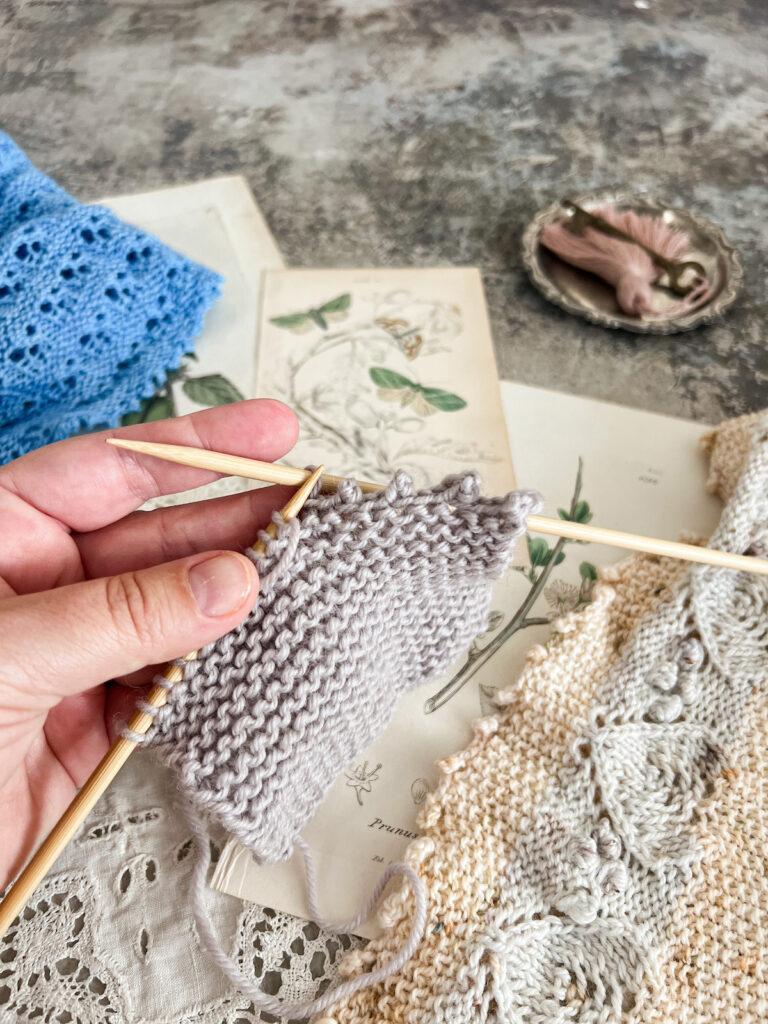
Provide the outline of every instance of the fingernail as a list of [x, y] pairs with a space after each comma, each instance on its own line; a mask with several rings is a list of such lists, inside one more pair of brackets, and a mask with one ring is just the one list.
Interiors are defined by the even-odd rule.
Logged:
[[189, 571], [189, 585], [198, 607], [203, 614], [210, 617], [224, 616], [232, 613], [242, 605], [252, 586], [251, 577], [241, 559], [233, 554], [219, 554], [195, 565]]

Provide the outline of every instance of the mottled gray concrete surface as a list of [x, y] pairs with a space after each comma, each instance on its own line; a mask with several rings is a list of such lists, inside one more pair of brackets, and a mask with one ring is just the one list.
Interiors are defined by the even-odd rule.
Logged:
[[[139, 190], [230, 172], [245, 173], [290, 265], [480, 264], [484, 272], [501, 371], [505, 377], [711, 421], [768, 404], [765, 326], [768, 231], [768, 3], [764, 0], [391, 0], [34, 0], [1, 3], [1, 124], [40, 165], [81, 198]], [[655, 339], [602, 330], [553, 309], [530, 287], [520, 265], [519, 243], [522, 226], [537, 207], [566, 192], [608, 185], [648, 189], [676, 203], [689, 205], [722, 225], [747, 266], [745, 292], [723, 322], [677, 337]]]

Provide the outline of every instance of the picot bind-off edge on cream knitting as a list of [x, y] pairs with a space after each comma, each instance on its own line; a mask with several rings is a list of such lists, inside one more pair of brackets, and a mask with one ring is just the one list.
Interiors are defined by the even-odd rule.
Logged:
[[[191, 897], [201, 939], [223, 971], [261, 1010], [295, 1019], [320, 1012], [338, 1000], [379, 982], [404, 966], [419, 944], [426, 922], [425, 888], [417, 873], [407, 864], [390, 864], [368, 903], [352, 921], [332, 926], [318, 914], [313, 865], [300, 833], [337, 776], [384, 730], [401, 695], [443, 672], [487, 625], [492, 584], [505, 572], [529, 514], [541, 507], [535, 492], [514, 492], [502, 498], [481, 498], [479, 477], [474, 471], [447, 478], [439, 487], [414, 492], [408, 475], [400, 471], [383, 491], [364, 496], [354, 481], [344, 481], [334, 495], [313, 494], [298, 520], [286, 522], [276, 513], [277, 537], [269, 540], [265, 557], [256, 559], [262, 582], [255, 609], [242, 625], [200, 652], [198, 660], [184, 663], [184, 679], [170, 690], [167, 704], [155, 714], [155, 725], [143, 742], [156, 748], [160, 758], [177, 772], [199, 853]], [[401, 875], [410, 886], [415, 908], [408, 934], [388, 962], [302, 1004], [288, 1004], [255, 988], [223, 950], [206, 917], [202, 900], [210, 854], [203, 814], [211, 814], [262, 862], [281, 861], [299, 849], [305, 860], [309, 909], [319, 924], [332, 931], [353, 931], [367, 917], [392, 875]]]

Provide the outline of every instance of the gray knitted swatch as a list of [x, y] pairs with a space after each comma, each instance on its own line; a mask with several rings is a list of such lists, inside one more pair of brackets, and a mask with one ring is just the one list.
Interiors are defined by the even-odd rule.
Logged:
[[408, 476], [400, 471], [384, 491], [364, 496], [353, 481], [345, 481], [334, 495], [312, 496], [299, 519], [286, 523], [277, 515], [278, 535], [258, 564], [263, 586], [254, 611], [242, 625], [202, 651], [199, 660], [186, 664], [183, 681], [172, 688], [147, 740], [178, 773], [183, 791], [199, 811], [211, 813], [262, 862], [289, 858], [296, 839], [337, 776], [384, 730], [401, 695], [444, 671], [487, 624], [492, 581], [503, 575], [528, 516], [541, 502], [534, 492], [514, 492], [502, 498], [481, 498], [476, 473], [447, 478], [439, 487], [414, 493]]

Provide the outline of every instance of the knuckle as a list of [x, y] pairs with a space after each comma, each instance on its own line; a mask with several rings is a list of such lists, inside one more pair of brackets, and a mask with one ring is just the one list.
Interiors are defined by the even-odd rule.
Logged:
[[194, 553], [197, 549], [198, 538], [194, 535], [195, 512], [192, 505], [183, 505], [175, 509], [163, 510], [164, 514], [157, 515], [153, 521], [157, 525], [160, 559], [165, 562], [177, 559], [182, 554]]
[[138, 573], [129, 572], [108, 579], [106, 583], [106, 603], [119, 637], [135, 637], [142, 647], [151, 647], [161, 638], [162, 632], [159, 614], [146, 583]]
[[177, 549], [175, 545], [175, 540], [174, 523], [171, 521], [173, 514], [169, 515], [166, 510], [162, 510], [161, 514], [154, 517], [152, 522], [156, 525], [157, 533], [157, 539], [159, 551], [159, 558], [163, 561], [169, 561], [177, 556]]

